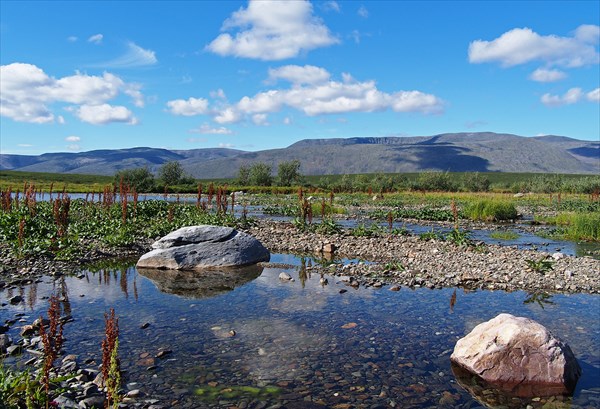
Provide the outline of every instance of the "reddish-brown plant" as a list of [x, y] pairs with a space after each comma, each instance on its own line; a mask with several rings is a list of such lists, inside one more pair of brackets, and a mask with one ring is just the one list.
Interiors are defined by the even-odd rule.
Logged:
[[61, 310], [59, 300], [56, 295], [52, 295], [49, 300], [48, 319], [47, 329], [43, 319], [40, 315], [40, 335], [44, 349], [44, 363], [42, 377], [42, 382], [48, 395], [50, 384], [50, 374], [54, 363], [63, 345], [63, 329], [64, 323], [60, 318]]

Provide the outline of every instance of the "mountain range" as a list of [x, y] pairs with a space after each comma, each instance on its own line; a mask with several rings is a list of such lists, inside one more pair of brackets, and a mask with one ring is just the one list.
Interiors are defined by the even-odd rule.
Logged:
[[301, 173], [306, 175], [416, 172], [428, 170], [438, 171], [477, 172], [518, 172], [600, 174], [600, 141], [588, 141], [553, 135], [530, 137], [488, 132], [475, 133], [450, 133], [431, 136], [399, 137], [374, 137], [319, 139], [304, 139], [285, 148], [251, 152], [232, 149], [216, 148], [185, 150], [175, 150], [141, 147], [126, 149], [102, 150], [74, 153], [48, 153], [36, 156], [26, 155], [0, 154], [0, 170], [7, 170], [83, 174], [112, 175], [119, 170], [147, 166], [153, 173], [163, 164], [170, 161], [179, 161], [188, 174], [200, 179], [236, 177], [240, 166], [260, 162], [272, 165], [275, 173], [279, 162], [297, 159], [301, 162]]

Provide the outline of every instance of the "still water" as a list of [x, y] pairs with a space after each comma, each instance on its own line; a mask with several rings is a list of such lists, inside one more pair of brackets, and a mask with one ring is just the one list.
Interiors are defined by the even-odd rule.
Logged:
[[[285, 263], [275, 268], [259, 268], [242, 273], [233, 280], [216, 273], [203, 280], [188, 273], [136, 271], [132, 263], [86, 272], [79, 277], [64, 277], [56, 281], [47, 276], [34, 285], [0, 291], [0, 321], [19, 317], [25, 322], [12, 325], [10, 335], [17, 340], [19, 327], [46, 313], [48, 296], [54, 292], [63, 297], [63, 305], [75, 320], [65, 325], [65, 351], [78, 355], [79, 363], [92, 358], [97, 366], [101, 360], [100, 344], [104, 334], [104, 313], [113, 307], [119, 319], [121, 357], [125, 389], [142, 389], [141, 401], [156, 399], [167, 407], [195, 408], [212, 407], [266, 407], [279, 404], [289, 408], [328, 407], [468, 408], [493, 407], [600, 408], [600, 297], [588, 295], [557, 295], [547, 298], [522, 292], [456, 291], [455, 303], [450, 305], [455, 289], [432, 290], [404, 288], [397, 292], [381, 289], [348, 287], [337, 277], [322, 277], [302, 268], [303, 260], [295, 256], [274, 254], [271, 263]], [[451, 369], [449, 358], [456, 342], [476, 325], [503, 312], [532, 318], [569, 343], [584, 371], [573, 397], [522, 401], [505, 397], [481, 387], [479, 396], [472, 396], [458, 384]], [[26, 302], [16, 306], [7, 305], [7, 299], [20, 292]], [[278, 277], [283, 270], [296, 280], [284, 283]], [[159, 351], [171, 351], [158, 358]], [[31, 358], [26, 352], [21, 361]]]

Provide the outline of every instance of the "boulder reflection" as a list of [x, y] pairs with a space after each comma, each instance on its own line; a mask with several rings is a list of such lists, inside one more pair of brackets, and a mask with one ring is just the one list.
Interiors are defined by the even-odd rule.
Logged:
[[[499, 409], [501, 408], [518, 409], [528, 407], [536, 408], [541, 407], [550, 400], [555, 403], [557, 408], [570, 408], [572, 390], [568, 391], [564, 387], [560, 387], [544, 385], [526, 385], [522, 384], [512, 385], [494, 385], [487, 382], [458, 365], [451, 363], [452, 371], [459, 385], [464, 389], [477, 401], [487, 408]], [[550, 397], [547, 399], [541, 399], [538, 397]], [[537, 397], [536, 401], [531, 399]]]
[[231, 291], [259, 277], [263, 271], [263, 267], [255, 265], [245, 267], [213, 270], [208, 269], [200, 271], [166, 270], [138, 268], [139, 273], [152, 281], [161, 292], [180, 296], [188, 298], [207, 298]]

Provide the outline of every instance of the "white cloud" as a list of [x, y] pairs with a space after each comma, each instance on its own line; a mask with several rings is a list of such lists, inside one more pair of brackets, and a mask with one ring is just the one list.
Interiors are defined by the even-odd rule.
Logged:
[[[295, 84], [292, 88], [286, 89], [270, 90], [258, 93], [252, 97], [245, 96], [236, 104], [228, 109], [238, 113], [237, 118], [240, 119], [243, 114], [264, 114], [278, 111], [284, 107], [289, 107], [303, 112], [309, 116], [355, 112], [366, 112], [383, 111], [389, 109], [399, 112], [439, 113], [443, 111], [444, 104], [442, 100], [436, 96], [418, 91], [400, 91], [392, 93], [386, 93], [378, 90], [374, 81], [359, 82], [353, 79], [350, 74], [345, 74], [343, 83], [331, 80], [323, 83], [310, 83], [301, 85]], [[298, 67], [300, 73], [305, 67]]]
[[219, 143], [218, 146], [220, 148], [228, 148], [228, 149], [236, 147], [234, 146], [236, 145], [229, 143]]
[[151, 50], [144, 49], [133, 42], [127, 42], [127, 50], [125, 54], [113, 60], [98, 64], [94, 64], [93, 66], [108, 68], [131, 68], [155, 65], [158, 63], [155, 52]]
[[81, 138], [78, 136], [67, 136], [65, 139], [65, 141], [70, 142], [80, 142]]
[[65, 122], [62, 116], [55, 117], [49, 106], [54, 103], [67, 103], [81, 105], [101, 105], [123, 93], [132, 96], [135, 104], [139, 106], [143, 98], [138, 84], [126, 83], [118, 77], [106, 72], [101, 76], [92, 76], [76, 72], [75, 75], [63, 77], [58, 79], [48, 76], [44, 71], [35, 65], [22, 63], [12, 63], [12, 64], [0, 66], [0, 115], [11, 118], [15, 121], [37, 123]]
[[363, 5], [361, 5], [357, 12], [357, 13], [360, 17], [367, 18], [369, 17], [369, 12], [365, 6]]
[[255, 125], [262, 126], [268, 126], [269, 124], [268, 120], [267, 119], [267, 115], [265, 114], [256, 114], [252, 116], [252, 121]]
[[541, 98], [542, 103], [548, 106], [557, 106], [568, 105], [576, 103], [580, 101], [584, 94], [580, 88], [570, 88], [563, 96], [557, 95], [552, 95], [548, 93], [544, 94]]
[[76, 109], [74, 111], [76, 115], [81, 121], [96, 125], [102, 125], [114, 122], [120, 122], [134, 125], [138, 123], [138, 121], [130, 110], [123, 106], [112, 106], [106, 103], [99, 105], [83, 105]]
[[170, 112], [175, 115], [188, 116], [202, 115], [208, 113], [208, 100], [201, 98], [195, 98], [191, 97], [187, 100], [180, 99], [176, 100], [168, 101], [167, 104]]
[[[169, 101], [167, 105], [171, 113], [190, 116], [204, 114], [212, 116], [214, 122], [222, 125], [240, 122], [246, 120], [258, 125], [269, 125], [267, 115], [288, 108], [302, 112], [309, 117], [328, 114], [341, 114], [353, 112], [371, 112], [391, 110], [397, 112], [414, 112], [426, 114], [438, 114], [443, 112], [445, 104], [443, 100], [434, 95], [415, 90], [406, 91], [402, 90], [390, 93], [379, 90], [374, 81], [359, 82], [348, 73], [342, 73], [342, 81], [332, 80], [330, 73], [321, 68], [313, 66], [297, 66], [289, 65], [274, 69], [270, 69], [267, 82], [281, 79], [291, 82], [290, 86], [277, 89], [270, 89], [258, 93], [253, 96], [244, 96], [235, 103], [223, 102], [224, 94], [221, 90], [210, 93], [213, 98], [217, 97], [216, 107], [210, 106], [209, 101], [201, 98]], [[289, 116], [282, 120], [285, 125], [292, 124]]]
[[214, 121], [220, 124], [224, 124], [233, 123], [239, 122], [242, 118], [241, 114], [236, 110], [231, 107], [227, 107], [216, 114]]
[[593, 43], [595, 42], [594, 33], [598, 30], [598, 26], [585, 26], [578, 27], [573, 37], [562, 37], [554, 35], [543, 36], [538, 34], [529, 28], [515, 28], [503, 34], [499, 37], [491, 41], [477, 40], [470, 43], [468, 52], [470, 63], [498, 62], [505, 67], [509, 67], [534, 61], [540, 61], [545, 63], [549, 66], [576, 67], [593, 64], [599, 64], [600, 56]]
[[600, 102], [600, 88], [597, 88], [587, 93], [586, 96], [587, 100], [591, 102]]
[[57, 118], [57, 122], [62, 125], [66, 123], [66, 121], [62, 115], [59, 115]]
[[103, 35], [101, 34], [97, 34], [90, 36], [87, 41], [96, 44], [101, 44], [103, 39]]
[[73, 43], [73, 42], [77, 42], [78, 41], [78, 37], [74, 36], [69, 36], [68, 38], [67, 36], [67, 41]]
[[285, 117], [283, 120], [283, 124], [286, 125], [291, 125], [292, 123], [292, 119], [289, 117]]
[[209, 125], [210, 124], [204, 123], [198, 129], [194, 129], [189, 132], [203, 134], [205, 134], [228, 135], [233, 134], [233, 131], [229, 129], [224, 127], [220, 127], [214, 128]]
[[575, 31], [575, 37], [583, 42], [586, 42], [592, 44], [598, 44], [600, 41], [600, 26], [592, 25], [580, 25]]
[[329, 30], [318, 17], [314, 16], [312, 5], [307, 1], [250, 0], [247, 8], [241, 8], [235, 12], [223, 24], [222, 31], [237, 31], [234, 35], [227, 33], [221, 34], [205, 47], [208, 51], [224, 56], [231, 56], [264, 60], [278, 60], [296, 57], [302, 52], [335, 44], [340, 41], [330, 34]]
[[567, 77], [567, 75], [564, 71], [550, 69], [538, 68], [529, 76], [529, 79], [539, 82], [553, 82], [561, 80]]
[[292, 65], [288, 65], [273, 69], [269, 69], [269, 76], [267, 81], [273, 83], [280, 79], [286, 80], [295, 85], [308, 84], [317, 84], [327, 82], [331, 75], [324, 69], [319, 67], [308, 65], [302, 66]]
[[327, 12], [332, 11], [336, 12], [337, 13], [341, 12], [341, 7], [337, 1], [325, 1], [321, 6], [322, 9]]

